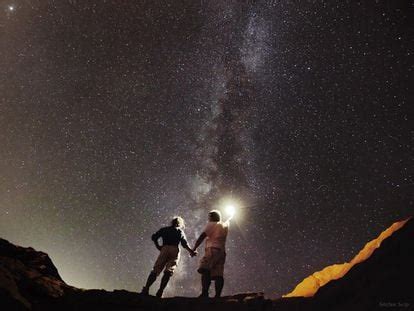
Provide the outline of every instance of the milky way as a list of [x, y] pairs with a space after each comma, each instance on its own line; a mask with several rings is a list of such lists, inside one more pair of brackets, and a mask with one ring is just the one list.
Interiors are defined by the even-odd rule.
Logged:
[[[232, 224], [228, 239], [225, 294], [248, 291], [263, 291], [270, 296], [284, 295], [306, 276], [330, 264], [348, 261], [368, 241], [393, 222], [411, 215], [413, 205], [413, 143], [412, 108], [414, 9], [407, 1], [361, 3], [356, 1], [190, 1], [48, 1], [0, 0], [0, 236], [20, 245], [31, 246], [48, 253], [66, 282], [77, 287], [140, 290], [158, 254], [150, 239], [151, 234], [177, 214], [185, 217], [187, 237], [192, 245], [205, 224], [207, 212], [229, 197], [238, 202], [240, 210]], [[198, 260], [183, 256], [178, 270], [166, 291], [166, 295], [198, 295], [199, 275], [195, 272]]]

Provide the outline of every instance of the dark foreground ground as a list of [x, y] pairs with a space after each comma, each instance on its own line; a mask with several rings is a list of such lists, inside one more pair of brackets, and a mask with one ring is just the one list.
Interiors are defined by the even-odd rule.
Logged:
[[56, 268], [47, 254], [35, 250], [14, 245], [0, 238], [0, 310], [113, 310], [172, 310], [194, 311], [214, 310], [218, 311], [225, 310], [342, 310], [346, 311], [363, 310], [414, 310], [414, 222], [412, 218], [390, 237], [383, 241], [380, 247], [365, 261], [354, 266], [343, 278], [330, 282], [321, 288], [313, 298], [282, 298], [274, 300], [266, 299], [261, 293], [247, 293], [224, 297], [220, 299], [206, 299], [179, 297], [160, 299], [150, 296], [145, 297], [138, 294], [126, 291], [83, 290], [67, 285], [61, 278]]

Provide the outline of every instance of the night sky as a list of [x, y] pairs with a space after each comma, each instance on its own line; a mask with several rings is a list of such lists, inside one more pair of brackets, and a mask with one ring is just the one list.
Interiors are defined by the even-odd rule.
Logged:
[[[223, 201], [232, 199], [240, 206], [228, 235], [225, 294], [249, 291], [263, 291], [271, 297], [287, 293], [306, 276], [330, 264], [350, 260], [363, 245], [392, 223], [413, 214], [413, 137], [414, 5], [406, 1], [372, 1], [340, 0], [318, 1], [150, 1], [0, 0], [0, 236], [22, 246], [32, 246], [49, 254], [64, 280], [73, 286], [140, 291], [158, 253], [149, 237], [175, 215], [183, 215], [187, 224], [186, 233], [192, 246], [204, 227], [209, 209], [223, 207]], [[180, 266], [165, 295], [196, 295], [200, 292], [199, 276], [195, 270], [199, 259], [190, 259], [184, 251]]]

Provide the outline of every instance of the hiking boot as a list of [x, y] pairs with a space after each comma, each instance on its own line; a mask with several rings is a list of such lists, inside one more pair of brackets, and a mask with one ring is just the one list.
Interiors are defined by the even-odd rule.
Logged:
[[209, 298], [209, 296], [208, 292], [203, 292], [197, 297], [202, 298]]

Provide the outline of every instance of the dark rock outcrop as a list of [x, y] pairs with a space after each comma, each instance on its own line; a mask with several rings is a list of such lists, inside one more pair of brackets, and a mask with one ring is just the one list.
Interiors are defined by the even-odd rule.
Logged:
[[404, 226], [382, 242], [381, 246], [366, 260], [354, 266], [340, 279], [327, 283], [311, 298], [296, 297], [273, 300], [264, 298], [263, 294], [252, 293], [240, 294], [219, 299], [204, 299], [179, 297], [160, 299], [150, 296], [145, 297], [138, 294], [122, 290], [109, 292], [104, 290], [85, 290], [72, 287], [64, 282], [47, 254], [32, 249], [16, 246], [0, 238], [0, 310], [137, 310], [195, 310], [199, 311], [210, 310], [311, 310], [382, 310], [387, 309], [414, 310], [414, 222], [411, 218]]
[[49, 257], [46, 253], [36, 251], [32, 248], [25, 248], [14, 245], [4, 239], [0, 239], [0, 297], [1, 305], [5, 305], [10, 306], [10, 309], [22, 310], [29, 309], [33, 306], [43, 301], [47, 302], [51, 299], [57, 299], [73, 289], [64, 282], [60, 276], [56, 268]]

